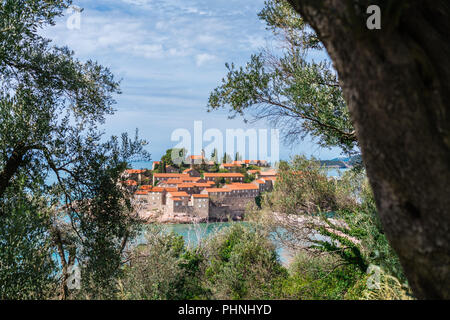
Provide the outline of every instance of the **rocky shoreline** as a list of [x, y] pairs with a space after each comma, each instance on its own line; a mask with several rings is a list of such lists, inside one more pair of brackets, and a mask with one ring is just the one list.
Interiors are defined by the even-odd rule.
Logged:
[[[141, 215], [141, 218], [149, 224], [151, 223], [166, 224], [189, 224], [208, 223], [225, 222], [229, 222], [230, 218], [218, 219], [204, 219], [196, 217], [180, 215], [170, 216], [166, 215], [154, 216], [146, 216]], [[230, 220], [234, 221], [242, 221], [243, 217], [238, 216]]]

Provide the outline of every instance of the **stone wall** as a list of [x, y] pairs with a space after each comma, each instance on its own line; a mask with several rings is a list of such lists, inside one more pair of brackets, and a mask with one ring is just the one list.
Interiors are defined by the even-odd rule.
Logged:
[[245, 210], [237, 210], [232, 208], [228, 206], [224, 206], [218, 207], [214, 206], [210, 206], [209, 211], [209, 221], [213, 222], [218, 221], [226, 221], [230, 220], [230, 219], [234, 221], [238, 220], [242, 220], [244, 216]]

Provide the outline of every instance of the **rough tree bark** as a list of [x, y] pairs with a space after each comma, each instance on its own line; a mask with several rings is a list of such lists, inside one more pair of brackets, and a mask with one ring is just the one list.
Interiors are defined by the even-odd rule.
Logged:
[[[450, 299], [450, 84], [450, 33], [450, 2], [446, 0], [410, 0], [288, 0], [292, 5], [314, 29], [325, 46], [338, 72], [341, 84], [354, 124], [370, 182], [373, 188], [380, 216], [388, 239], [398, 255], [410, 284], [416, 296], [422, 299]], [[369, 30], [366, 25], [368, 5], [378, 4], [382, 13], [381, 30]]]

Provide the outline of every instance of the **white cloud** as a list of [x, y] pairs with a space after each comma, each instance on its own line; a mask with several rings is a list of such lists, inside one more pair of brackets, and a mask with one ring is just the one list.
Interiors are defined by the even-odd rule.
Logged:
[[153, 1], [151, 0], [121, 0], [124, 2], [130, 4], [141, 6], [150, 4]]
[[196, 58], [196, 64], [199, 68], [200, 67], [209, 62], [216, 60], [218, 58], [214, 55], [212, 55], [207, 53], [203, 53], [201, 54], [197, 54], [195, 58]]
[[67, 45], [81, 60], [90, 59], [98, 60], [102, 65], [109, 66], [115, 75], [123, 80], [121, 84], [124, 93], [118, 97], [117, 114], [108, 118], [106, 126], [107, 132], [117, 134], [123, 131], [133, 132], [135, 127], [139, 127], [144, 138], [161, 141], [161, 147], [153, 146], [150, 152], [158, 154], [163, 149], [167, 148], [171, 127], [187, 126], [195, 120], [205, 119], [205, 125], [221, 123], [225, 126], [231, 126], [236, 121], [236, 127], [240, 120], [227, 120], [227, 111], [209, 114], [205, 112], [208, 96], [211, 90], [225, 73], [224, 62], [234, 62], [242, 65], [249, 59], [250, 55], [266, 45], [265, 37], [271, 37], [257, 18], [257, 12], [264, 6], [264, 0], [246, 0], [244, 6], [241, 0], [76, 0], [77, 4], [85, 9], [81, 15], [81, 30], [69, 30], [66, 25], [67, 17], [60, 18], [56, 26], [49, 28], [43, 32], [44, 36], [53, 39], [56, 45]]
[[165, 56], [165, 53], [162, 45], [160, 44], [137, 44], [131, 47], [126, 47], [125, 51], [131, 51], [133, 54], [147, 58], [161, 58]]

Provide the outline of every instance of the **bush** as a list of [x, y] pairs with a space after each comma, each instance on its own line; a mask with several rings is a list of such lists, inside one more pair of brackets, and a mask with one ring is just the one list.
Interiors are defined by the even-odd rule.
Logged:
[[206, 271], [206, 284], [213, 294], [213, 299], [269, 299], [277, 297], [281, 288], [281, 281], [287, 277], [287, 270], [280, 264], [274, 247], [267, 235], [254, 226], [244, 226], [241, 224], [233, 224], [232, 226], [223, 230], [218, 234], [209, 240], [207, 248], [209, 256], [209, 265]]
[[43, 299], [52, 298], [57, 285], [56, 272], [56, 265], [52, 258], [51, 238], [48, 232], [49, 219], [42, 205], [22, 194], [20, 190], [14, 190], [17, 192], [13, 200], [3, 199], [0, 210], [0, 300], [16, 299]]
[[358, 268], [361, 275], [365, 274], [369, 265], [375, 265], [381, 267], [388, 275], [397, 279], [401, 283], [407, 284], [398, 258], [390, 246], [378, 217], [374, 199], [364, 171], [360, 169], [347, 171], [340, 179], [328, 179], [325, 170], [319, 166], [318, 162], [301, 157], [296, 157], [289, 163], [283, 162], [279, 167], [279, 175], [273, 192], [264, 194], [262, 198], [261, 209], [247, 214], [253, 220], [265, 225], [269, 231], [275, 232], [283, 245], [298, 250], [313, 249], [339, 257], [341, 263], [345, 263]]
[[129, 299], [170, 300], [201, 299], [208, 298], [208, 291], [202, 287], [202, 276], [204, 272], [204, 257], [200, 250], [186, 248], [183, 237], [172, 233], [168, 234], [159, 229], [148, 229], [147, 238], [147, 244], [139, 246], [135, 249], [128, 265], [125, 269], [125, 276], [121, 284], [122, 298]]
[[348, 291], [352, 289], [364, 275], [359, 269], [353, 265], [346, 264], [338, 257], [332, 254], [326, 254], [310, 253], [300, 252], [294, 259], [289, 268], [290, 275], [288, 279], [283, 283], [282, 296], [285, 299], [314, 300], [336, 300], [345, 299]]

